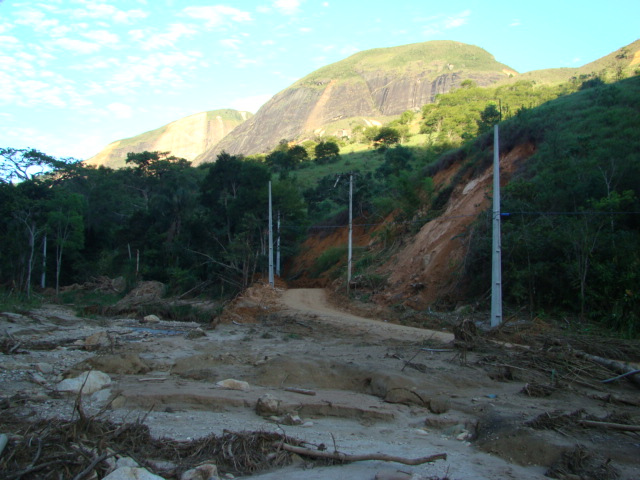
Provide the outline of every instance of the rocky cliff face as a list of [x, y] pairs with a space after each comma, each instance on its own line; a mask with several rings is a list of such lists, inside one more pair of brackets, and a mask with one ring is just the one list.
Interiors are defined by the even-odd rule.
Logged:
[[[436, 95], [448, 92], [468, 78], [481, 86], [493, 84], [516, 72], [495, 61], [492, 56], [480, 48], [455, 42], [427, 42], [427, 43], [362, 52], [347, 59], [314, 72], [275, 96], [261, 108], [253, 118], [241, 126], [215, 146], [196, 159], [196, 163], [215, 161], [217, 155], [222, 151], [234, 154], [250, 154], [268, 152], [282, 139], [295, 140], [313, 136], [314, 132], [340, 120], [351, 119], [353, 125], [366, 123], [364, 119], [397, 115], [409, 109], [417, 109], [434, 101]], [[334, 134], [329, 128], [325, 134]]]
[[133, 137], [112, 143], [99, 153], [85, 162], [90, 165], [102, 165], [114, 168], [119, 168], [125, 166], [125, 160], [128, 152], [139, 153], [145, 151], [171, 152], [172, 155], [192, 161], [207, 150], [213, 147], [235, 128], [249, 118], [253, 117], [251, 113], [232, 110], [216, 110], [214, 111], [204, 112], [186, 117], [152, 131]]

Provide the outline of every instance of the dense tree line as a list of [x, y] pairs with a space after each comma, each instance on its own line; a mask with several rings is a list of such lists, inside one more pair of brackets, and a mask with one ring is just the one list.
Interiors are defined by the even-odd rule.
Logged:
[[[526, 306], [533, 314], [547, 312], [572, 312], [585, 319], [594, 319], [629, 336], [640, 335], [640, 134], [640, 76], [612, 84], [592, 82], [578, 92], [526, 112], [503, 123], [501, 127], [501, 149], [507, 151], [518, 143], [533, 142], [538, 150], [520, 169], [503, 191], [502, 210], [510, 215], [503, 217], [503, 286], [506, 300], [512, 304]], [[477, 295], [484, 291], [490, 272], [490, 219], [488, 215], [476, 227], [466, 274]], [[488, 135], [476, 145], [489, 141]]]
[[[132, 283], [141, 278], [160, 280], [181, 291], [198, 286], [219, 286], [222, 292], [246, 286], [266, 265], [267, 186], [272, 173], [265, 163], [249, 161], [223, 153], [216, 162], [195, 169], [188, 161], [159, 152], [129, 153], [126, 168], [115, 170], [103, 167], [91, 168], [76, 162], [58, 160], [33, 150], [1, 149], [0, 154], [15, 163], [5, 162], [0, 185], [1, 225], [0, 280], [4, 286], [29, 293], [33, 285], [50, 286], [84, 281], [95, 275], [124, 276]], [[306, 220], [306, 209], [300, 193], [289, 180], [274, 181], [273, 192], [274, 209], [284, 217], [303, 224]], [[282, 241], [284, 255], [292, 253], [297, 232], [287, 232]], [[35, 167], [40, 171], [38, 175], [28, 174]]]

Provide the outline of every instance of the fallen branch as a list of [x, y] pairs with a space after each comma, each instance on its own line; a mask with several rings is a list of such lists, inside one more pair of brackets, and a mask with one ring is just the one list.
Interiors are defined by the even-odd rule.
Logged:
[[640, 379], [633, 376], [632, 371], [638, 370], [627, 364], [604, 358], [594, 355], [588, 354], [582, 351], [574, 350], [576, 356], [589, 360], [602, 366], [612, 371], [622, 375], [637, 386], [640, 387]]
[[93, 472], [94, 468], [100, 463], [108, 458], [117, 455], [114, 453], [110, 454], [104, 454], [96, 458], [82, 471], [73, 478], [73, 480], [82, 480], [88, 475]]
[[584, 426], [589, 427], [609, 429], [613, 430], [630, 431], [640, 431], [640, 425], [633, 425], [604, 422], [584, 420], [577, 422]]
[[315, 396], [316, 392], [315, 391], [301, 388], [291, 387], [285, 387], [284, 390], [287, 391], [311, 396]]
[[628, 405], [636, 406], [640, 407], [640, 399], [633, 399], [621, 397], [610, 394], [602, 396], [594, 395], [590, 395], [590, 397], [604, 402], [609, 403]]
[[600, 383], [609, 383], [619, 379], [634, 375], [640, 373], [640, 370], [633, 370], [622, 374], [615, 377], [600, 381], [602, 382]]
[[326, 451], [312, 450], [307, 448], [290, 445], [282, 442], [276, 442], [276, 446], [292, 453], [311, 457], [336, 460], [349, 463], [351, 462], [375, 460], [401, 463], [407, 465], [419, 465], [439, 460], [447, 460], [447, 453], [431, 455], [432, 456], [411, 459], [407, 458], [378, 453], [370, 454], [351, 455], [338, 452], [331, 453]]

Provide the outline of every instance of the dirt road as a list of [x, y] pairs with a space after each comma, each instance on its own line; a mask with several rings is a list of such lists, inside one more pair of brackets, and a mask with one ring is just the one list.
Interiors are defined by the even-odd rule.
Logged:
[[340, 310], [330, 303], [325, 289], [302, 288], [285, 290], [281, 298], [282, 305], [294, 312], [313, 317], [322, 322], [340, 329], [345, 329], [354, 332], [364, 333], [376, 337], [416, 342], [430, 340], [446, 343], [453, 341], [454, 337], [451, 333], [399, 325], [380, 320], [361, 317]]

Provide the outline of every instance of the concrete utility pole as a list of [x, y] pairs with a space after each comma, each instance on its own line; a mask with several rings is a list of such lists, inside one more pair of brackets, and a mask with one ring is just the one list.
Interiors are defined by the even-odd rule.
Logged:
[[499, 134], [498, 125], [494, 125], [494, 150], [493, 173], [493, 216], [492, 267], [492, 291], [491, 314], [491, 327], [496, 327], [502, 323], [502, 290], [501, 267], [501, 243], [500, 180], [499, 157]]
[[277, 229], [276, 250], [276, 274], [279, 278], [280, 276], [280, 211], [278, 211], [277, 222]]
[[274, 269], [273, 246], [273, 233], [272, 210], [272, 200], [271, 181], [269, 181], [268, 190], [269, 197], [268, 214], [268, 222], [269, 234], [268, 238], [269, 246], [269, 284], [274, 288]]
[[350, 285], [352, 273], [352, 222], [353, 216], [352, 212], [353, 194], [353, 173], [350, 173], [349, 194], [349, 221], [348, 244], [348, 262], [347, 285], [347, 292], [349, 293], [350, 289]]

